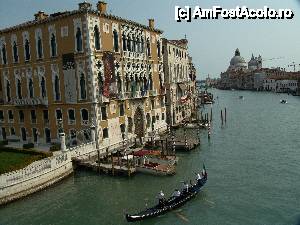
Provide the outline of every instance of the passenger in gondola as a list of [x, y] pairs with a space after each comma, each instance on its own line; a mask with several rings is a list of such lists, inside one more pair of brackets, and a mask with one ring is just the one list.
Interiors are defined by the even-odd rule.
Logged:
[[165, 196], [162, 190], [159, 192], [157, 199], [158, 197], [159, 201], [159, 205], [163, 206], [165, 201]]
[[196, 180], [199, 181], [203, 178], [202, 177], [200, 173], [197, 173], [196, 176]]
[[186, 182], [184, 182], [184, 186], [183, 191], [185, 193], [187, 193], [189, 189], [189, 184]]
[[182, 194], [181, 193], [178, 189], [175, 189], [174, 193], [171, 195], [174, 197], [178, 197]]

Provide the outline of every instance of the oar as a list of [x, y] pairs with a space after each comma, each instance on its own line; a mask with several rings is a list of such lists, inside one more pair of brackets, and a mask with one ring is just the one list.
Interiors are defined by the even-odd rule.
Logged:
[[186, 222], [189, 222], [189, 220], [182, 214], [178, 212], [175, 212], [176, 215], [182, 220]]
[[206, 199], [205, 197], [204, 200], [212, 205], [215, 205], [215, 203]]

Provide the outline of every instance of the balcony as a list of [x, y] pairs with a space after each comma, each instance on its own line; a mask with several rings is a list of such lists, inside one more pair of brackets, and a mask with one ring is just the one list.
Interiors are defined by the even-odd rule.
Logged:
[[149, 90], [149, 96], [156, 96], [157, 95], [157, 91], [155, 90]]
[[109, 103], [109, 98], [106, 97], [102, 95], [100, 95], [99, 99], [100, 103]]
[[49, 119], [44, 119], [44, 123], [45, 125], [49, 125]]
[[81, 123], [81, 125], [88, 126], [89, 124], [89, 120], [82, 120]]
[[145, 92], [139, 91], [135, 91], [137, 92], [125, 92], [124, 94], [124, 98], [127, 99], [143, 98], [148, 97], [148, 91], [143, 91]]
[[15, 105], [16, 106], [40, 106], [38, 105], [43, 106], [48, 106], [48, 100], [47, 98], [35, 97], [33, 98], [26, 98], [20, 99], [16, 98], [12, 99], [11, 104]]
[[75, 119], [69, 119], [68, 121], [68, 125], [75, 125], [76, 122]]

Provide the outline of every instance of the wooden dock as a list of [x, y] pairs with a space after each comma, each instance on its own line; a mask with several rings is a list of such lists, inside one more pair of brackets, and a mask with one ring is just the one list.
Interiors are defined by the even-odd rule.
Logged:
[[80, 161], [82, 160], [74, 160], [74, 161], [77, 165], [77, 166], [86, 168], [97, 172], [111, 175], [115, 176], [116, 175], [121, 175], [130, 176], [136, 172], [136, 168], [131, 166], [123, 165], [117, 165], [110, 163], [99, 163], [95, 161], [86, 160]]

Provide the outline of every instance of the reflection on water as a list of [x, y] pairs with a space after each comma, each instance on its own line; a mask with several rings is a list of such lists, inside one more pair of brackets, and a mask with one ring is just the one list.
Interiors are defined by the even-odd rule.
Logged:
[[[0, 208], [0, 224], [11, 225], [19, 224], [46, 225], [50, 224], [54, 225], [81, 224], [91, 225], [98, 224], [128, 224], [124, 217], [124, 212], [135, 212], [155, 203], [155, 196], [162, 188], [166, 194], [171, 194], [175, 188], [182, 186], [180, 182], [194, 177], [194, 173], [201, 168], [204, 161], [208, 171], [208, 181], [202, 192], [194, 199], [181, 208], [162, 216], [141, 222], [136, 224], [212, 224], [247, 224], [268, 225], [297, 224], [300, 206], [300, 166], [299, 162], [300, 154], [300, 142], [299, 138], [300, 130], [300, 97], [296, 97], [269, 93], [230, 91], [224, 91], [214, 90], [214, 96], [218, 98], [213, 106], [213, 119], [211, 140], [207, 141], [207, 131], [203, 130], [201, 134], [201, 146], [192, 152], [179, 154], [180, 159], [176, 175], [169, 177], [155, 177], [148, 175], [138, 174], [131, 178], [120, 178], [98, 175], [92, 172], [78, 171], [73, 176], [54, 186], [24, 199]], [[222, 126], [220, 119], [220, 110], [227, 107], [227, 123]], [[287, 99], [288, 104], [280, 104], [280, 99]], [[245, 97], [240, 100], [239, 96]]]

